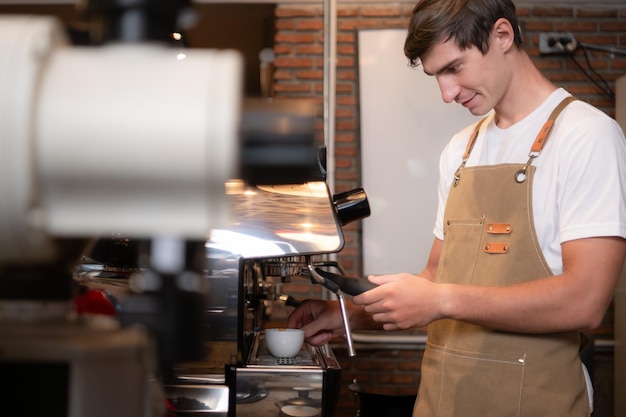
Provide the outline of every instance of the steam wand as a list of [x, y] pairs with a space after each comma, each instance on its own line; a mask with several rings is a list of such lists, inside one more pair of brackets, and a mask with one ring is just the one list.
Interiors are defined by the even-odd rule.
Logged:
[[354, 346], [346, 308], [345, 299], [343, 293], [335, 282], [326, 279], [316, 271], [311, 262], [310, 257], [307, 257], [307, 267], [311, 275], [311, 278], [313, 282], [321, 285], [328, 289], [336, 295], [339, 302], [348, 348], [348, 353], [350, 357], [356, 357], [356, 352]]

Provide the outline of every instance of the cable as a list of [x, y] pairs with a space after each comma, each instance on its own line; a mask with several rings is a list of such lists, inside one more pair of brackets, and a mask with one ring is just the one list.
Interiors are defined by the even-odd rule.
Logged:
[[586, 49], [591, 49], [601, 51], [608, 53], [612, 56], [617, 54], [618, 55], [626, 55], [626, 50], [617, 48], [591, 44], [581, 42], [577, 42], [582, 46], [588, 48]]
[[609, 96], [613, 100], [615, 100], [615, 97], [612, 92], [611, 88], [608, 83], [593, 67], [590, 61], [588, 51], [584, 44], [579, 44], [580, 49], [583, 51], [584, 55], [587, 65], [592, 72], [596, 75], [596, 77], [600, 79], [604, 85], [606, 89], [605, 91]]
[[[608, 83], [593, 67], [590, 61], [587, 50], [583, 44], [578, 43], [573, 46], [573, 48], [566, 48], [570, 52], [567, 54], [577, 66], [591, 82], [595, 84], [605, 95], [609, 97], [611, 101], [615, 102], [615, 96], [612, 91]], [[589, 71], [582, 66], [575, 57], [575, 52], [579, 49], [582, 51], [588, 67], [591, 72], [602, 82], [602, 84], [597, 80], [593, 78]]]

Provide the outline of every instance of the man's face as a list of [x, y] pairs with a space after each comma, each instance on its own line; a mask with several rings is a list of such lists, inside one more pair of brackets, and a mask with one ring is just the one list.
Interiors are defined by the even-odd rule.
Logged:
[[475, 46], [462, 51], [453, 40], [438, 42], [424, 54], [420, 60], [425, 73], [435, 76], [439, 85], [443, 101], [447, 103], [456, 102], [464, 106], [474, 115], [481, 115], [485, 114], [495, 107], [502, 97], [507, 87], [507, 73], [504, 61], [497, 48], [491, 47], [485, 56]]

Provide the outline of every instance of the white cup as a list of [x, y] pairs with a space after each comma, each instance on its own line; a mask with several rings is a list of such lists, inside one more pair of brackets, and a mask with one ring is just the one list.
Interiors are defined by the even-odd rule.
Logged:
[[266, 344], [271, 354], [276, 357], [293, 357], [297, 355], [301, 348], [304, 341], [304, 331], [300, 329], [280, 328], [265, 329], [265, 338]]

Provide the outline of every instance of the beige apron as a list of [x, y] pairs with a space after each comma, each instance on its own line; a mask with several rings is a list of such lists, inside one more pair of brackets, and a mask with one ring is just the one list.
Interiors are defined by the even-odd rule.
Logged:
[[[427, 346], [422, 365], [422, 375], [414, 417], [542, 417], [588, 417], [590, 413], [585, 380], [579, 356], [580, 336], [578, 332], [533, 335], [504, 332], [445, 318], [429, 325]], [[449, 195], [445, 213], [444, 242], [436, 282], [494, 286], [509, 285], [552, 275], [537, 240], [533, 223], [531, 193], [535, 168], [531, 161], [539, 155], [554, 121], [562, 109], [571, 101], [571, 97], [557, 106], [535, 141], [526, 164], [506, 164], [486, 166], [464, 167], [482, 122], [477, 127], [469, 142]]]

